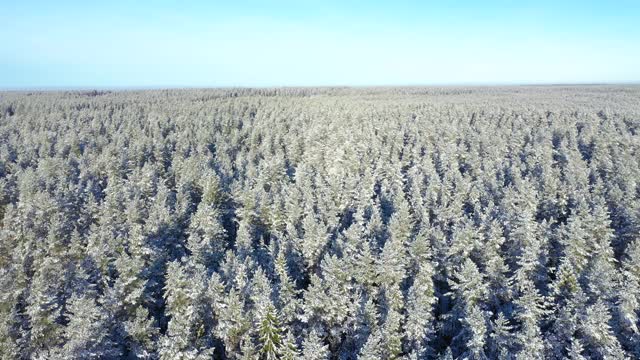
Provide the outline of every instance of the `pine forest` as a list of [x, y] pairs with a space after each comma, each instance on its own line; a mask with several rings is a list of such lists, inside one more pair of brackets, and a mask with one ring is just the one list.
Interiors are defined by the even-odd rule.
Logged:
[[640, 359], [640, 86], [557, 86], [494, 87], [228, 88], [223, 89], [0, 92], [0, 359], [262, 359], [266, 360], [489, 359]]

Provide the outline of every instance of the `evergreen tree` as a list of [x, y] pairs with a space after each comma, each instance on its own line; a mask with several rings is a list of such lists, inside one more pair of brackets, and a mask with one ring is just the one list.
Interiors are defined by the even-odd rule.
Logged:
[[359, 353], [358, 360], [375, 360], [383, 358], [382, 351], [382, 336], [377, 332], [373, 332], [368, 338], [366, 342], [362, 348]]
[[426, 344], [427, 340], [433, 331], [432, 321], [434, 320], [433, 311], [433, 307], [436, 302], [432, 277], [434, 272], [429, 262], [425, 262], [420, 268], [409, 291], [407, 301], [407, 316], [405, 326], [406, 337], [411, 344], [411, 347], [422, 350]]
[[[467, 258], [460, 270], [454, 273], [450, 283], [456, 303], [450, 315], [452, 320], [456, 320], [463, 324], [463, 330], [454, 335], [453, 344], [456, 346], [455, 351], [464, 354], [461, 356], [483, 359], [486, 357], [484, 350], [486, 343], [487, 332], [486, 315], [482, 308], [488, 293], [488, 289], [483, 275], [479, 270], [477, 266], [471, 259]], [[456, 329], [458, 324], [452, 324]]]
[[567, 359], [574, 360], [584, 360], [588, 359], [584, 356], [583, 357], [584, 348], [580, 340], [576, 338], [574, 338], [571, 343], [571, 345], [569, 349], [568, 350], [568, 354]]
[[244, 309], [244, 303], [238, 290], [233, 287], [220, 302], [218, 305], [216, 315], [218, 319], [218, 323], [215, 330], [217, 335], [223, 342], [226, 353], [230, 355], [235, 354], [239, 351], [241, 344], [245, 346], [242, 353], [247, 354], [249, 343], [246, 335], [251, 328], [251, 324], [250, 320], [246, 318], [246, 313]]
[[124, 325], [128, 342], [130, 344], [128, 349], [134, 357], [141, 359], [149, 359], [156, 358], [157, 343], [159, 335], [159, 329], [152, 318], [151, 318], [148, 310], [143, 307], [138, 307], [136, 310], [135, 317], [131, 320], [127, 321]]
[[114, 358], [121, 355], [121, 349], [111, 336], [111, 327], [110, 320], [107, 314], [96, 304], [94, 300], [83, 296], [74, 296], [69, 300], [68, 309], [69, 313], [68, 318], [68, 322], [64, 329], [63, 335], [65, 342], [60, 355], [63, 358], [73, 358], [93, 359]]
[[189, 268], [189, 264], [183, 265], [175, 261], [168, 265], [165, 296], [167, 304], [167, 314], [170, 318], [166, 333], [161, 340], [160, 355], [162, 359], [188, 359], [193, 358], [204, 359], [210, 357], [214, 350], [209, 340], [203, 336], [205, 332], [205, 328], [203, 308], [205, 297], [206, 284], [203, 268], [199, 267]]
[[514, 327], [510, 325], [508, 320], [503, 313], [499, 313], [496, 319], [492, 323], [490, 337], [491, 338], [489, 356], [490, 358], [503, 359], [509, 359], [512, 353], [513, 339], [512, 331]]
[[545, 345], [540, 328], [540, 324], [548, 313], [548, 306], [547, 301], [538, 291], [532, 281], [526, 280], [519, 284], [519, 296], [514, 300], [517, 310], [515, 317], [520, 323], [520, 328], [515, 337], [520, 346], [520, 350], [517, 354], [517, 358], [524, 359], [533, 359], [538, 358], [545, 353]]
[[301, 359], [310, 360], [325, 360], [329, 359], [329, 353], [328, 346], [323, 343], [322, 339], [316, 331], [317, 330], [312, 330], [307, 336], [304, 340], [302, 346], [302, 352]]
[[269, 360], [288, 359], [295, 358], [295, 345], [292, 344], [290, 339], [287, 339], [283, 329], [280, 326], [276, 310], [272, 305], [268, 305], [264, 310], [258, 327], [258, 334], [261, 346], [259, 353], [261, 359]]
[[638, 317], [640, 305], [640, 241], [636, 240], [629, 244], [625, 252], [626, 253], [622, 264], [622, 279], [623, 288], [619, 290], [620, 296], [620, 300], [617, 307], [620, 326], [629, 336], [621, 337], [628, 339], [630, 351], [636, 356], [640, 356], [640, 346], [631, 344], [640, 344], [640, 331], [637, 329], [640, 324]]
[[[205, 266], [214, 268], [224, 255], [226, 248], [226, 231], [222, 225], [219, 210], [206, 204], [203, 200], [195, 213], [191, 218], [189, 229], [189, 236], [187, 240], [187, 248], [191, 252], [193, 260]], [[206, 192], [207, 197], [214, 197], [216, 196]]]
[[296, 288], [294, 283], [289, 276], [287, 269], [285, 257], [281, 251], [276, 261], [276, 271], [280, 280], [279, 297], [279, 302], [281, 305], [281, 315], [285, 323], [289, 324], [296, 320], [300, 310], [301, 306], [298, 296], [299, 292]]
[[611, 316], [607, 307], [602, 301], [599, 301], [587, 308], [584, 320], [581, 326], [581, 330], [585, 333], [588, 346], [592, 348], [595, 353], [604, 358], [623, 359], [626, 355], [614, 333], [610, 325], [611, 320]]

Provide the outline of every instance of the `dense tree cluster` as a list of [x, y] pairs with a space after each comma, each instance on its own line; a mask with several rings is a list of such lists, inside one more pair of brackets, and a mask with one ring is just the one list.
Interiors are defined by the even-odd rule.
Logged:
[[640, 87], [564, 87], [495, 88], [312, 88], [0, 93], [0, 359], [433, 359], [640, 359]]

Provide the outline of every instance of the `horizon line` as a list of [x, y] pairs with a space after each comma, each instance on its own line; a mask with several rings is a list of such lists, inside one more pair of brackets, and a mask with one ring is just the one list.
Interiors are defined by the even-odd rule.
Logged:
[[182, 85], [118, 86], [34, 86], [0, 87], [0, 92], [46, 91], [88, 91], [92, 90], [107, 91], [131, 91], [154, 90], [210, 90], [217, 89], [221, 90], [228, 89], [288, 89], [303, 88], [307, 89], [314, 88], [389, 88], [428, 88], [457, 87], [461, 88], [466, 87], [512, 87], [545, 86], [553, 87], [558, 86], [629, 86], [640, 85], [640, 80], [632, 80], [634, 81], [602, 82], [524, 82], [520, 83], [502, 82], [485, 82], [451, 83], [415, 84], [386, 84], [352, 85], [339, 84], [333, 85], [224, 85], [216, 86]]

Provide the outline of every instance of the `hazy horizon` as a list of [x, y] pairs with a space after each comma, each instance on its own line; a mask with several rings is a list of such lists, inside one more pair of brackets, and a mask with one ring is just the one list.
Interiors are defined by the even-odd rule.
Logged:
[[279, 85], [245, 86], [240, 85], [236, 86], [135, 86], [54, 86], [32, 87], [0, 87], [0, 92], [44, 91], [133, 91], [156, 90], [197, 90], [218, 89], [222, 90], [227, 89], [254, 89], [321, 88], [351, 88], [355, 89], [378, 88], [491, 88], [532, 87], [610, 87], [640, 86], [640, 81], [630, 81], [628, 82], [594, 82], [572, 83], [468, 83], [414, 84], [407, 85], [399, 84], [346, 85]]

